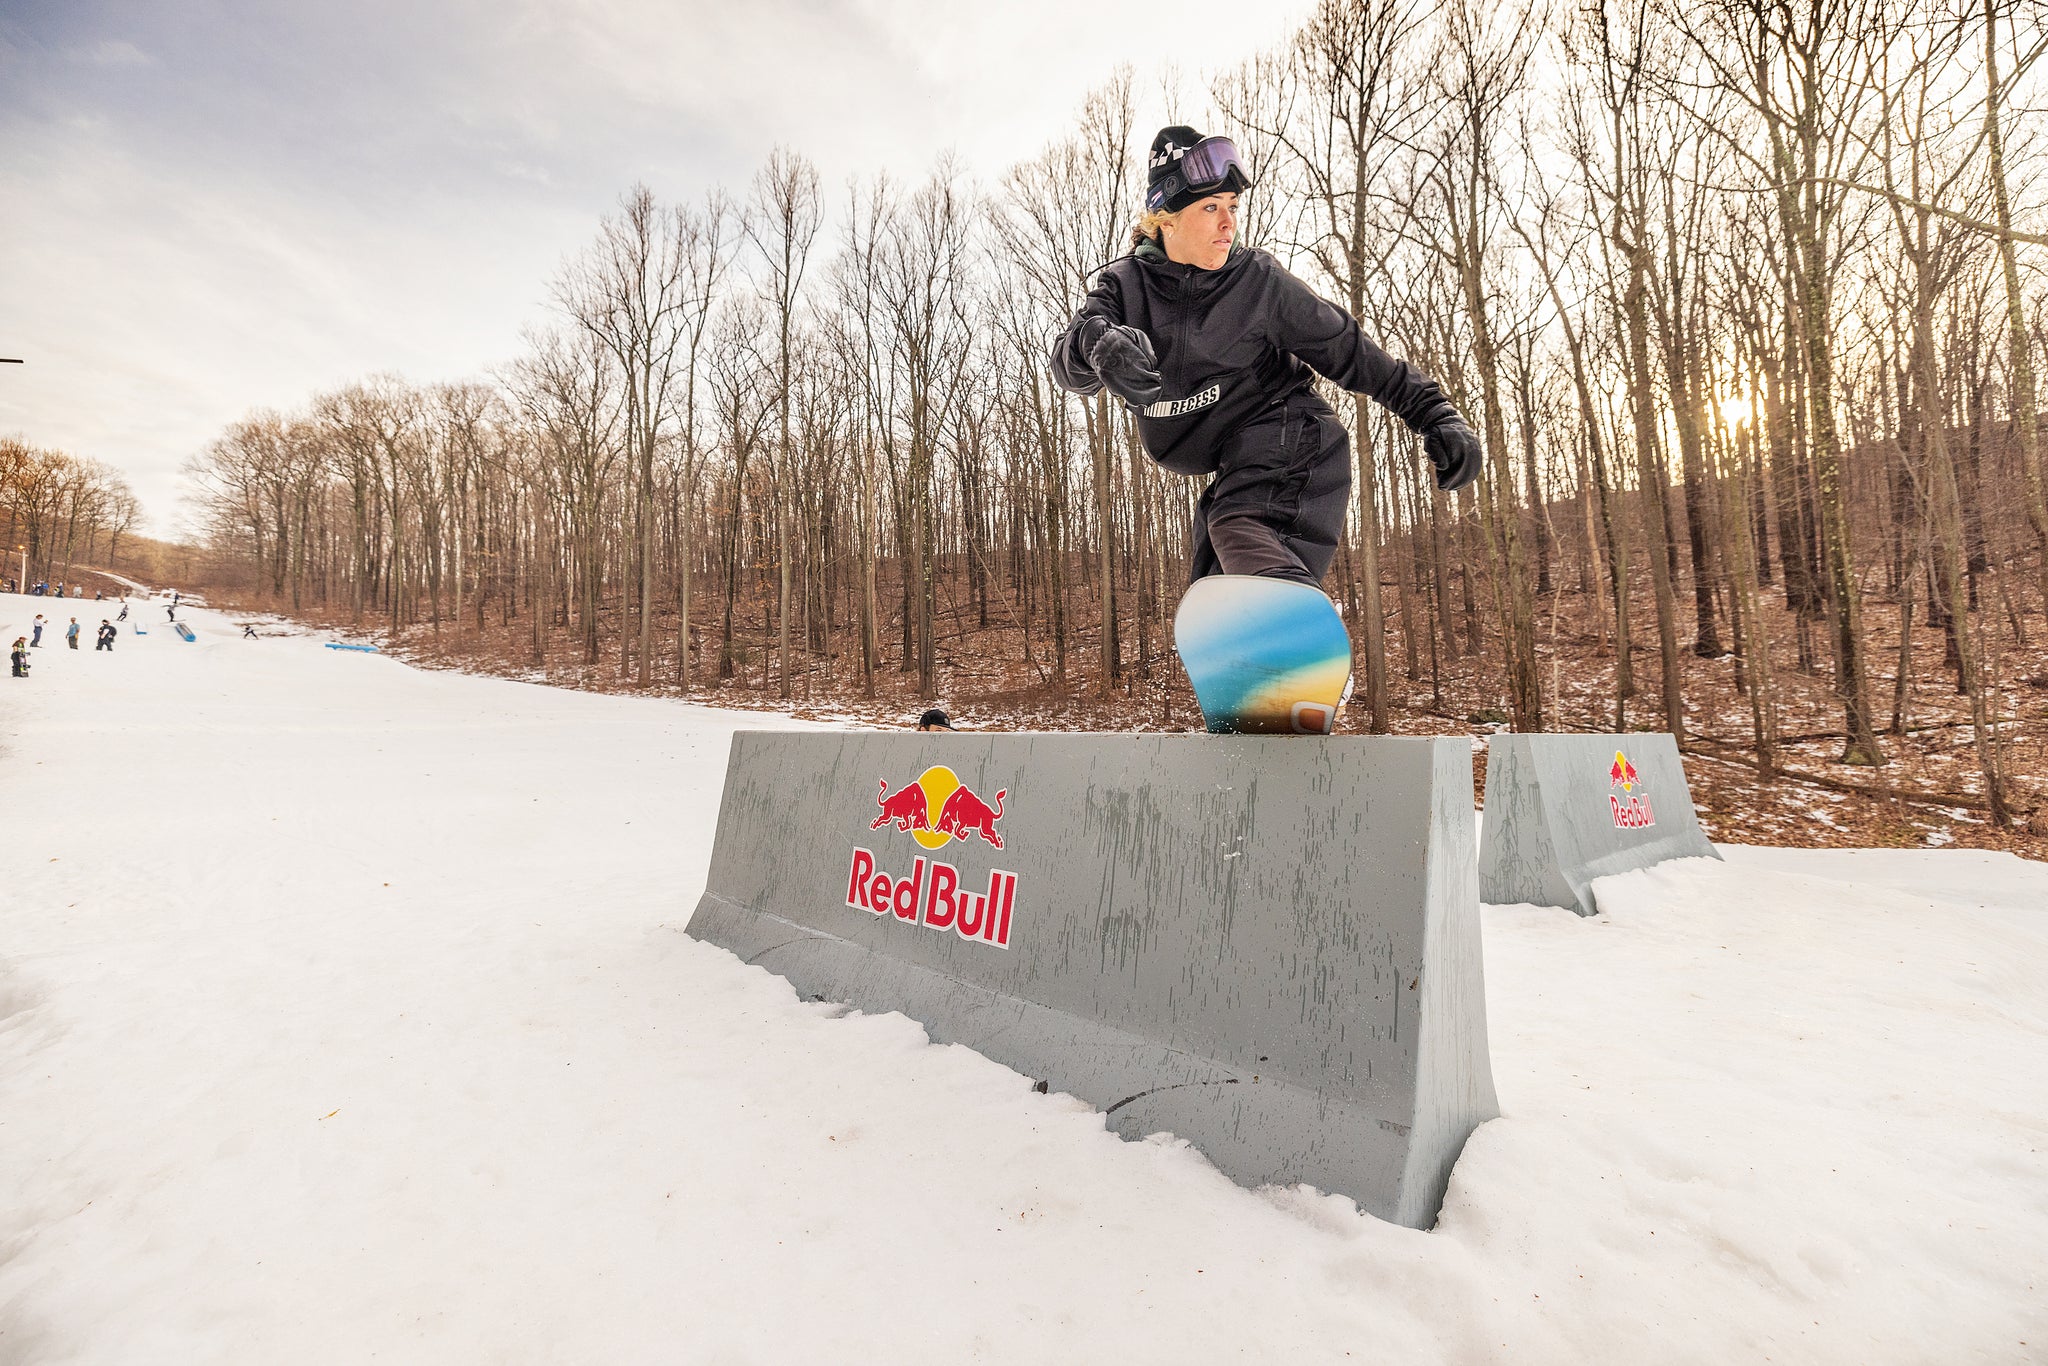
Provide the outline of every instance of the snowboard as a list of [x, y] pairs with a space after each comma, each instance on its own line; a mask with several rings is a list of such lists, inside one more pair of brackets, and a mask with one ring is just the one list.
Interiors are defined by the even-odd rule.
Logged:
[[1184, 595], [1175, 617], [1175, 643], [1193, 687], [1208, 730], [1214, 733], [1327, 735], [1350, 691], [1352, 657], [1349, 635], [1332, 601], [1318, 589], [1282, 579], [1217, 574], [1197, 580]]

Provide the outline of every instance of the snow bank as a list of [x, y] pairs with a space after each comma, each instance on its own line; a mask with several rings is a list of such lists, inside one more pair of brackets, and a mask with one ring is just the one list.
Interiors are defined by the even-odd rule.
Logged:
[[[999, 1361], [2016, 1361], [2047, 1358], [2048, 917], [2032, 865], [1957, 853], [1800, 859], [1756, 850], [1602, 881], [1600, 918], [1519, 906], [1486, 911], [1489, 1010], [1504, 1117], [1474, 1135], [1435, 1233], [1400, 1230], [1308, 1190], [1240, 1191], [1179, 1142], [1119, 1143], [1093, 1112], [959, 1048], [935, 1048], [902, 1016], [845, 1017], [680, 932], [701, 886], [730, 729], [765, 718], [409, 669], [383, 656], [323, 650], [321, 636], [248, 640], [223, 616], [186, 610], [199, 642], [125, 634], [112, 656], [45, 643], [32, 678], [0, 687], [0, 1362]], [[7, 641], [53, 602], [0, 596]]]

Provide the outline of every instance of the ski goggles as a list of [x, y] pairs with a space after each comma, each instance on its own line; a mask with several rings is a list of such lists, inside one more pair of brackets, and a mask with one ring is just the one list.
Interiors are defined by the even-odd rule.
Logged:
[[1230, 138], [1214, 136], [1203, 139], [1177, 155], [1171, 169], [1147, 190], [1146, 207], [1148, 212], [1163, 212], [1169, 203], [1186, 193], [1198, 198], [1228, 189], [1240, 192], [1249, 188], [1253, 182]]

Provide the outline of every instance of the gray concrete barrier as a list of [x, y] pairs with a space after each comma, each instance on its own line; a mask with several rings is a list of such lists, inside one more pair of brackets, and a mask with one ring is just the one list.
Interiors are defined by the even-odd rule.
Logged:
[[1597, 912], [1591, 880], [1680, 857], [1720, 857], [1700, 828], [1676, 742], [1669, 733], [1622, 734], [1499, 734], [1490, 741], [1480, 866], [1481, 897], [1487, 902], [1556, 905], [1589, 916]]
[[1452, 1165], [1472, 1128], [1498, 1113], [1487, 1047], [1468, 742], [1458, 739], [743, 732], [734, 736], [707, 886], [688, 931], [788, 978], [802, 995], [911, 1016], [937, 1041], [958, 1043], [1103, 1109], [1111, 1129], [1129, 1138], [1171, 1130], [1243, 1184], [1304, 1182], [1355, 1198], [1367, 1212], [1417, 1228], [1433, 1225]]

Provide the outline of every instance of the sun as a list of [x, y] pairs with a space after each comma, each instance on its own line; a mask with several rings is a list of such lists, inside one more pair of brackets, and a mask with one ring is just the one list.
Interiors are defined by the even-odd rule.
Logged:
[[1740, 425], [1750, 421], [1754, 414], [1754, 406], [1751, 398], [1746, 395], [1737, 394], [1722, 398], [1718, 404], [1718, 410], [1722, 420], [1730, 425]]

